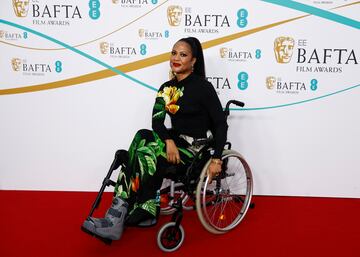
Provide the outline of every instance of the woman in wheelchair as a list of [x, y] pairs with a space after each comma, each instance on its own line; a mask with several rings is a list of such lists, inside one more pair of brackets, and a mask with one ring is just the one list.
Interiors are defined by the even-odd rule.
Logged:
[[[156, 97], [152, 115], [152, 130], [141, 129], [137, 132], [127, 152], [123, 152], [121, 170], [115, 188], [113, 201], [104, 218], [89, 217], [83, 224], [83, 229], [87, 232], [103, 239], [116, 240], [120, 238], [125, 226], [150, 225], [155, 223], [160, 210], [159, 192], [166, 170], [172, 166], [176, 166], [176, 173], [185, 174], [187, 168], [192, 161], [197, 151], [191, 144], [193, 140], [207, 137], [207, 133], [210, 129], [213, 138], [213, 149], [212, 158], [208, 168], [208, 172], [210, 180], [220, 172], [222, 163], [221, 156], [227, 138], [227, 122], [219, 99], [211, 83], [205, 79], [205, 67], [202, 47], [198, 39], [193, 37], [183, 38], [176, 42], [172, 49], [170, 59], [170, 66], [174, 77], [162, 85], [159, 89]], [[172, 128], [168, 130], [164, 124], [166, 113], [170, 116]]]

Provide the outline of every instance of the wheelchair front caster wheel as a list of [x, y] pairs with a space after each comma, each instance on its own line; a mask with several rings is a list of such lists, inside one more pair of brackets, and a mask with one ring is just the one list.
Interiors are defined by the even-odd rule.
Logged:
[[177, 226], [175, 222], [169, 222], [162, 226], [157, 235], [157, 243], [159, 247], [162, 251], [169, 252], [171, 252], [177, 250], [182, 244], [184, 240], [185, 235], [183, 227], [181, 225]]

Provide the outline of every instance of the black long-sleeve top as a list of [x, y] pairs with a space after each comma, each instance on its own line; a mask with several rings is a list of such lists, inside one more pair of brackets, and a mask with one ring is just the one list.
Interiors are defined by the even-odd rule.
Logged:
[[171, 137], [167, 129], [164, 124], [165, 116], [168, 113], [171, 119], [172, 128], [177, 134], [182, 134], [196, 138], [206, 138], [209, 129], [214, 137], [214, 150], [213, 158], [220, 158], [223, 149], [226, 142], [227, 132], [228, 125], [219, 99], [211, 83], [195, 74], [191, 74], [187, 77], [180, 81], [173, 79], [164, 83], [159, 89], [153, 109], [152, 128], [158, 134], [162, 140], [170, 139]]

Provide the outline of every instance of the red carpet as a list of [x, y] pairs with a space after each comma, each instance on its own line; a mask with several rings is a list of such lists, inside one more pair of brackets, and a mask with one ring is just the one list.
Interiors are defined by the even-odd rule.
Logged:
[[[274, 257], [360, 257], [360, 199], [311, 198], [291, 197], [271, 197], [263, 196], [253, 197], [256, 207], [250, 210], [242, 223], [234, 230], [220, 236], [211, 234], [203, 229], [194, 211], [186, 212], [183, 221], [185, 232], [185, 241], [182, 247], [174, 253], [163, 253], [156, 245], [156, 234], [161, 225], [170, 220], [170, 216], [162, 216], [158, 224], [151, 228], [127, 228], [121, 240], [115, 242], [110, 246], [106, 245], [81, 231], [80, 226], [87, 215], [96, 194], [81, 192], [47, 192], [25, 191], [0, 191], [0, 201], [1, 205], [0, 216], [0, 257], [45, 257], [55, 256], [74, 257], [141, 256], [213, 256]], [[111, 194], [107, 193], [99, 210], [100, 214], [110, 204]]]

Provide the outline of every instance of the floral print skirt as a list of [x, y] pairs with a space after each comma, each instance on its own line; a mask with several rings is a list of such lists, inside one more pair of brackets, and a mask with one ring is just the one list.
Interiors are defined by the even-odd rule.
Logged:
[[[120, 171], [115, 189], [114, 196], [126, 199], [129, 204], [129, 215], [137, 208], [141, 208], [153, 215], [155, 218], [157, 215], [157, 210], [160, 205], [160, 199], [159, 191], [164, 177], [168, 169], [176, 164], [167, 163], [166, 145], [154, 131], [143, 129], [137, 132], [129, 148], [129, 157], [127, 165], [122, 166], [122, 170]], [[195, 156], [189, 149], [190, 145], [186, 141], [181, 138], [174, 132], [170, 130], [170, 134], [177, 146], [180, 154], [181, 162], [176, 167], [176, 173], [180, 175], [185, 173], [187, 168]]]

